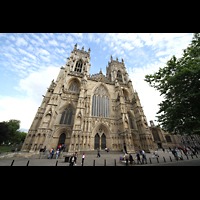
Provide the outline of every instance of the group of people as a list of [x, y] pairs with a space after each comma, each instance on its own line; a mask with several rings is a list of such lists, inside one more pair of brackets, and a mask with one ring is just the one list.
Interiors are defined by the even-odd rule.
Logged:
[[177, 147], [174, 147], [172, 150], [169, 146], [169, 149], [172, 153], [176, 159], [178, 159], [182, 157], [181, 155], [181, 157], [179, 156], [177, 151], [178, 151], [182, 154], [180, 155], [184, 154], [185, 156], [190, 155], [194, 155], [194, 157], [197, 153], [198, 155], [198, 150], [200, 150], [198, 147], [186, 146], [188, 147], [184, 146], [183, 147], [181, 146]]
[[[60, 155], [61, 151], [64, 151], [66, 147], [66, 145], [62, 144], [63, 145], [59, 144], [56, 151], [55, 150], [54, 148], [51, 148], [49, 152], [48, 159], [51, 158], [52, 159], [54, 155], [55, 152], [56, 154], [55, 153], [56, 156], [56, 160]], [[46, 152], [46, 146], [45, 145], [43, 152], [44, 152], [44, 156]]]
[[[76, 151], [71, 157], [69, 161], [69, 166], [77, 165], [77, 158], [78, 156]], [[81, 164], [83, 167], [85, 157], [85, 153], [83, 152], [82, 156], [82, 160]]]
[[[147, 165], [147, 160], [145, 151], [140, 149], [138, 150], [140, 151], [136, 151], [136, 155], [135, 159], [134, 161], [133, 156], [129, 153], [129, 156], [125, 150], [124, 152], [124, 156], [122, 156], [124, 157], [120, 156], [120, 160], [124, 160], [126, 164], [127, 167], [129, 165], [129, 161], [130, 161], [130, 165], [134, 164], [133, 163], [133, 161], [136, 165], [136, 161], [135, 160], [137, 160], [137, 164], [141, 163], [139, 164], [141, 164], [145, 162]], [[142, 156], [142, 162], [140, 157], [140, 156]]]

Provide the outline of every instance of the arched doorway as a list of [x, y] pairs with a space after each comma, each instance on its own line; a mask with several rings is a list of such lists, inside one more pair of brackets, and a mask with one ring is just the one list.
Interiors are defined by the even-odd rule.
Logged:
[[94, 143], [95, 141], [94, 148], [95, 149], [99, 148], [99, 144], [100, 138], [98, 132], [95, 136], [95, 140]]
[[101, 149], [105, 149], [106, 147], [106, 137], [104, 133], [103, 133], [101, 137]]
[[66, 137], [65, 133], [62, 133], [59, 138], [58, 145], [57, 146], [61, 144], [61, 145], [66, 143], [65, 142]]

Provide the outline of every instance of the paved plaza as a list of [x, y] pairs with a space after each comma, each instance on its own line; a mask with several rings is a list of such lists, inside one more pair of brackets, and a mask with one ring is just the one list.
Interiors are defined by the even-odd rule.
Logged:
[[[198, 154], [196, 158], [196, 156], [190, 157], [192, 156], [188, 156], [188, 158], [183, 154], [182, 153], [183, 160], [176, 160], [171, 152], [166, 152], [165, 150], [165, 154], [162, 150], [159, 150], [158, 153], [159, 156], [158, 161], [156, 158], [152, 158], [152, 154], [148, 153], [146, 154], [147, 158], [147, 164], [133, 164], [133, 167], [146, 166], [200, 166], [200, 154]], [[56, 160], [55, 158], [51, 159], [43, 158], [41, 159], [37, 158], [33, 158], [13, 157], [0, 159], [0, 166], [10, 166], [13, 160], [14, 160], [13, 166], [26, 166], [28, 161], [29, 161], [28, 167], [29, 166], [55, 166], [57, 161], [57, 166], [69, 166], [69, 163], [64, 162], [64, 157], [61, 156], [61, 158]], [[95, 166], [115, 166], [115, 160], [116, 162], [116, 166], [126, 166], [125, 163], [121, 163], [119, 157], [123, 156], [123, 152], [113, 152], [105, 153], [107, 152], [102, 152], [100, 158], [97, 158], [97, 156], [95, 152], [93, 153], [85, 153], [84, 167], [85, 166], [93, 166], [93, 165], [95, 161]], [[78, 154], [77, 165], [74, 166], [81, 166], [81, 160], [82, 154]], [[134, 159], [136, 154], [132, 154]], [[181, 156], [180, 152], [177, 153]], [[171, 156], [171, 161], [170, 159]], [[165, 162], [164, 160], [165, 157]], [[151, 159], [151, 164], [150, 162]]]

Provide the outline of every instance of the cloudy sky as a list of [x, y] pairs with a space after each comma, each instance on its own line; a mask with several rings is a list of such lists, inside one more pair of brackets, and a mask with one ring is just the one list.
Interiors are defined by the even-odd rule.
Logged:
[[141, 33], [118, 33], [99, 34], [97, 33], [74, 33], [70, 34], [56, 33], [0, 33], [0, 121], [7, 121], [11, 119], [17, 119], [21, 121], [21, 130], [27, 132], [39, 107], [48, 87], [53, 79], [56, 80], [58, 74], [61, 66], [64, 66], [75, 44], [77, 43], [77, 48], [81, 49], [83, 45], [85, 50], [91, 49], [90, 58], [91, 56], [90, 65], [91, 63], [90, 74], [98, 73], [101, 67], [104, 74], [106, 74], [106, 66], [110, 60], [111, 54], [115, 61], [117, 56], [120, 62], [123, 57], [126, 67], [133, 84], [134, 89], [138, 92], [141, 103], [148, 121], [152, 120], [156, 120], [156, 113], [158, 110], [158, 105], [163, 99], [155, 89], [150, 87], [144, 80], [146, 74], [150, 74], [158, 71], [159, 67], [165, 67], [167, 62], [174, 54], [179, 58], [182, 54], [182, 49], [186, 48], [191, 41], [193, 34], [189, 33], [164, 33], [147, 34]]

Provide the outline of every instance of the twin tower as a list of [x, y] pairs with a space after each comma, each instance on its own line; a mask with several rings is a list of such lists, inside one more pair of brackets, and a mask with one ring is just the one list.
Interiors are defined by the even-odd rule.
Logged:
[[140, 148], [148, 152], [154, 148], [153, 139], [137, 93], [134, 91], [133, 86], [125, 67], [124, 61], [113, 60], [112, 56], [107, 68], [106, 76], [101, 72], [90, 76], [90, 49], [84, 52], [84, 46], [81, 50], [77, 49], [77, 44], [76, 44], [64, 67], [61, 67], [56, 81], [52, 81], [34, 118], [21, 150], [32, 152], [38, 151], [46, 146], [47, 151], [52, 148], [56, 149], [59, 144], [65, 144], [67, 152], [92, 151], [98, 149], [105, 149], [106, 147], [113, 151], [120, 151], [125, 149], [129, 152], [134, 152]]

